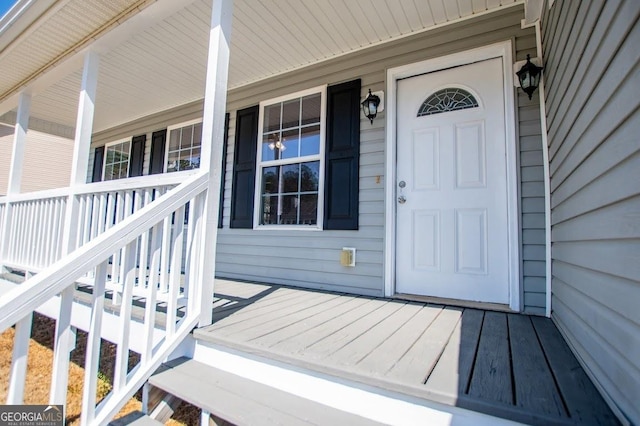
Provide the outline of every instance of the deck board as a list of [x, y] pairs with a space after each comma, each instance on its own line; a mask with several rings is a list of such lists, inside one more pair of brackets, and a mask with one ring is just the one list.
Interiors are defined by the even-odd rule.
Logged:
[[425, 384], [426, 389], [441, 392], [453, 396], [467, 393], [472, 372], [484, 316], [484, 312], [473, 309], [466, 309], [453, 332], [439, 361]]
[[263, 334], [269, 330], [277, 327], [290, 316], [300, 313], [304, 314], [306, 310], [317, 308], [317, 306], [335, 299], [339, 299], [339, 295], [325, 294], [318, 294], [311, 297], [298, 298], [288, 303], [284, 303], [270, 305], [269, 309], [265, 309], [258, 313], [254, 311], [247, 311], [253, 313], [248, 317], [245, 315], [237, 315], [243, 320], [225, 324], [220, 323], [211, 328], [217, 330], [222, 335], [234, 335], [241, 340], [249, 340], [253, 337]]
[[468, 308], [464, 308], [267, 285], [242, 290], [242, 284], [228, 282], [216, 287], [219, 292], [215, 303], [224, 307], [214, 309], [215, 324], [194, 332], [195, 338], [303, 368], [428, 400], [453, 405], [530, 424], [548, 425], [581, 424], [618, 424], [615, 418], [593, 386], [550, 319]]
[[521, 315], [509, 314], [508, 322], [513, 369], [515, 393], [515, 404], [528, 409], [562, 417], [567, 415], [561, 398], [557, 389], [541, 348], [537, 345], [531, 344], [537, 340], [530, 318]]
[[368, 302], [366, 298], [346, 296], [342, 298], [343, 303], [336, 302], [323, 306], [324, 309], [312, 316], [295, 318], [285, 327], [279, 328], [275, 328], [269, 332], [251, 339], [251, 343], [266, 347], [273, 347], [289, 339], [293, 339], [300, 334], [310, 329], [317, 327], [334, 318], [352, 310]]
[[411, 319], [411, 323], [404, 326], [374, 349], [357, 364], [357, 368], [366, 374], [373, 375], [383, 375], [392, 368], [395, 364], [409, 349], [414, 343], [424, 332], [441, 312], [443, 307], [423, 306], [417, 314]]
[[363, 304], [351, 310], [334, 317], [320, 326], [313, 327], [273, 346], [272, 348], [280, 352], [296, 354], [305, 353], [310, 346], [343, 328], [348, 324], [375, 310], [380, 308], [382, 304], [375, 300], [369, 299]]
[[278, 331], [289, 327], [299, 322], [303, 322], [327, 310], [329, 310], [335, 306], [339, 306], [347, 302], [347, 300], [339, 297], [336, 297], [324, 300], [317, 299], [316, 303], [304, 308], [303, 305], [298, 305], [299, 309], [285, 314], [263, 323], [259, 326], [243, 330], [239, 338], [246, 341], [253, 341], [258, 338]]
[[351, 366], [355, 365], [392, 335], [396, 333], [413, 317], [421, 310], [421, 306], [411, 303], [407, 303], [359, 336], [354, 339], [351, 343], [342, 347], [328, 356], [328, 360], [336, 362], [338, 365]]
[[511, 405], [513, 402], [511, 368], [506, 314], [495, 312], [486, 312], [476, 358], [475, 366], [469, 390], [469, 395], [484, 399], [495, 401]]
[[426, 379], [431, 373], [454, 329], [459, 321], [462, 314], [462, 309], [454, 308], [445, 308], [395, 365], [385, 374], [386, 377], [398, 381], [412, 383], [422, 385]]
[[[224, 309], [219, 309], [213, 313], [213, 322], [212, 329], [228, 326], [237, 322], [241, 322], [244, 319], [254, 317], [258, 315], [268, 314], [273, 311], [277, 311], [278, 307], [285, 306], [289, 303], [295, 303], [299, 299], [305, 299], [307, 296], [298, 292], [292, 291], [288, 289], [281, 289], [255, 301], [249, 299], [243, 302], [240, 302], [235, 306], [230, 307], [231, 313]], [[219, 319], [226, 319], [227, 321], [219, 324]], [[248, 309], [240, 309], [245, 307]]]
[[348, 324], [322, 339], [308, 346], [309, 350], [302, 355], [306, 358], [324, 359], [350, 344], [373, 327], [402, 308], [405, 304], [404, 302], [388, 301], [377, 309]]
[[551, 321], [545, 318], [532, 317], [532, 322], [561, 393], [566, 404], [571, 418], [585, 422], [592, 422], [593, 424], [606, 425], [619, 424], [617, 420], [597, 391], [595, 387], [588, 377]]

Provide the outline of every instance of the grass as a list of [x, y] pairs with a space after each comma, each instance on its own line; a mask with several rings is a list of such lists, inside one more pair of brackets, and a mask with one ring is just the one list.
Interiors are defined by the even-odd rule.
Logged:
[[[29, 348], [28, 365], [24, 404], [47, 404], [49, 396], [53, 358], [52, 350], [55, 330], [55, 321], [36, 313], [33, 322], [31, 338]], [[66, 425], [80, 424], [81, 403], [83, 387], [85, 351], [87, 336], [84, 332], [78, 330], [76, 348], [71, 352], [66, 410]], [[115, 363], [116, 346], [103, 340], [101, 347], [101, 356], [98, 375], [97, 397], [100, 401], [111, 389], [111, 384]], [[10, 328], [0, 335], [0, 401], [6, 401], [11, 363], [14, 337], [14, 329]], [[200, 411], [195, 407], [183, 403], [176, 411], [171, 420], [166, 424], [171, 426], [199, 424]], [[129, 401], [115, 418], [117, 418], [141, 409], [140, 392]], [[131, 351], [129, 361], [131, 366], [138, 362], [138, 355]]]

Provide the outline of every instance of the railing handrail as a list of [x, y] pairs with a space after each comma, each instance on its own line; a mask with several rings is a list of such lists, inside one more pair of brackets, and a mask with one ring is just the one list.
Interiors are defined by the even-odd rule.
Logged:
[[208, 174], [201, 172], [190, 177], [169, 193], [162, 196], [155, 202], [141, 209], [74, 251], [48, 267], [18, 287], [0, 297], [0, 332], [4, 331], [28, 315], [45, 302], [64, 290], [89, 269], [95, 267], [109, 257], [117, 250], [123, 247], [193, 198], [207, 189], [208, 181]]
[[74, 187], [66, 187], [23, 193], [0, 196], [0, 204], [49, 199], [68, 196], [72, 194], [79, 195], [86, 194], [149, 188], [160, 186], [173, 185], [177, 185], [192, 177], [202, 173], [197, 169], [192, 170], [154, 175], [148, 175], [130, 178], [98, 182], [88, 183]]
[[63, 197], [68, 197], [72, 192], [70, 187], [62, 187], [59, 188], [23, 193], [14, 194], [2, 196], [0, 198], [0, 204], [20, 202], [29, 201], [42, 200]]
[[79, 195], [93, 193], [98, 193], [116, 191], [124, 191], [128, 190], [150, 188], [159, 186], [174, 185], [179, 185], [187, 179], [202, 174], [202, 171], [195, 169], [186, 171], [159, 174], [155, 175], [148, 175], [130, 178], [89, 183], [73, 188], [73, 193]]

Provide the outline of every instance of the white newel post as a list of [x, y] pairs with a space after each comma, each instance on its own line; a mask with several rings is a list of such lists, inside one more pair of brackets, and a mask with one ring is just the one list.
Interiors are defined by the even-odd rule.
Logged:
[[[33, 314], [29, 314], [16, 324], [9, 385], [6, 404], [23, 404], [24, 389], [27, 367], [28, 352]], [[24, 92], [20, 94], [15, 127], [11, 162], [7, 190], [6, 194], [10, 200], [11, 195], [20, 192], [26, 137], [30, 112], [31, 94]], [[7, 202], [3, 227], [3, 233], [0, 250], [0, 259], [6, 259], [9, 240], [9, 228], [11, 212], [11, 203]], [[0, 265], [3, 270], [5, 265]]]
[[4, 217], [2, 241], [0, 241], [0, 272], [4, 272], [4, 261], [7, 256], [7, 251], [9, 248], [9, 227], [11, 215], [11, 204], [10, 199], [12, 194], [16, 194], [20, 192], [23, 167], [27, 131], [30, 114], [31, 98], [31, 94], [27, 92], [22, 92], [19, 97], [19, 101], [16, 119], [13, 142], [11, 162], [9, 172], [6, 194], [9, 201], [6, 206]]
[[230, 40], [232, 21], [233, 0], [212, 0], [212, 11], [203, 115], [202, 148], [201, 168], [209, 173], [209, 180], [204, 212], [204, 227], [201, 236], [201, 250], [197, 260], [199, 264], [198, 272], [199, 294], [193, 294], [190, 299], [195, 303], [200, 303], [200, 317], [199, 326], [211, 324], [211, 305], [214, 288], [215, 264], [217, 237], [217, 227], [221, 178], [221, 165], [224, 140], [224, 130], [230, 46]]
[[[62, 248], [64, 255], [74, 250], [75, 246], [77, 230], [76, 221], [79, 215], [79, 201], [75, 194], [74, 187], [85, 184], [87, 173], [94, 113], [99, 61], [99, 55], [94, 52], [88, 52], [85, 56], [83, 74], [79, 99], [70, 183], [71, 191], [66, 207]], [[68, 380], [69, 353], [73, 348], [75, 344], [73, 332], [70, 325], [72, 304], [74, 295], [75, 286], [72, 285], [62, 292], [59, 317], [56, 326], [56, 336], [50, 399], [50, 404], [65, 404]]]

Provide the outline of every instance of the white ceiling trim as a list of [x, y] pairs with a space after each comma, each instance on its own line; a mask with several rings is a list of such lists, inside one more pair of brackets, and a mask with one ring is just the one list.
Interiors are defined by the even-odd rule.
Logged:
[[[239, 84], [227, 86], [229, 90], [236, 89], [246, 86], [271, 78], [286, 74], [298, 70], [303, 69], [311, 65], [319, 65], [325, 62], [356, 53], [360, 51], [368, 49], [372, 47], [383, 45], [390, 42], [399, 40], [445, 27], [453, 24], [457, 24], [462, 22], [484, 16], [498, 11], [520, 6], [524, 4], [526, 0], [516, 0], [515, 2], [492, 9], [479, 12], [471, 15], [440, 23], [435, 23], [429, 27], [403, 34], [397, 35], [392, 38], [375, 42], [350, 50], [339, 53], [310, 63], [304, 64], [262, 77], [246, 81]], [[235, 35], [232, 33], [232, 40]]]
[[[94, 129], [100, 131], [160, 111], [202, 99], [204, 95], [204, 78], [199, 76], [206, 72], [205, 39], [200, 40], [201, 34], [208, 30], [208, 0], [130, 0], [141, 9], [115, 22], [106, 23], [92, 42], [84, 38], [61, 59], [56, 59], [33, 75], [26, 86], [14, 88], [12, 93], [0, 101], [0, 115], [16, 107], [19, 90], [29, 90], [34, 96], [32, 115], [69, 125], [74, 122], [83, 57], [88, 50], [102, 53], [96, 110], [97, 118]], [[266, 4], [252, 0], [237, 0], [232, 35], [232, 58], [230, 72], [234, 77], [227, 88], [232, 90], [388, 43], [522, 5], [526, 0], [419, 0], [394, 0], [389, 3], [375, 0], [328, 0], [324, 3], [315, 4], [309, 1], [264, 0]]]

